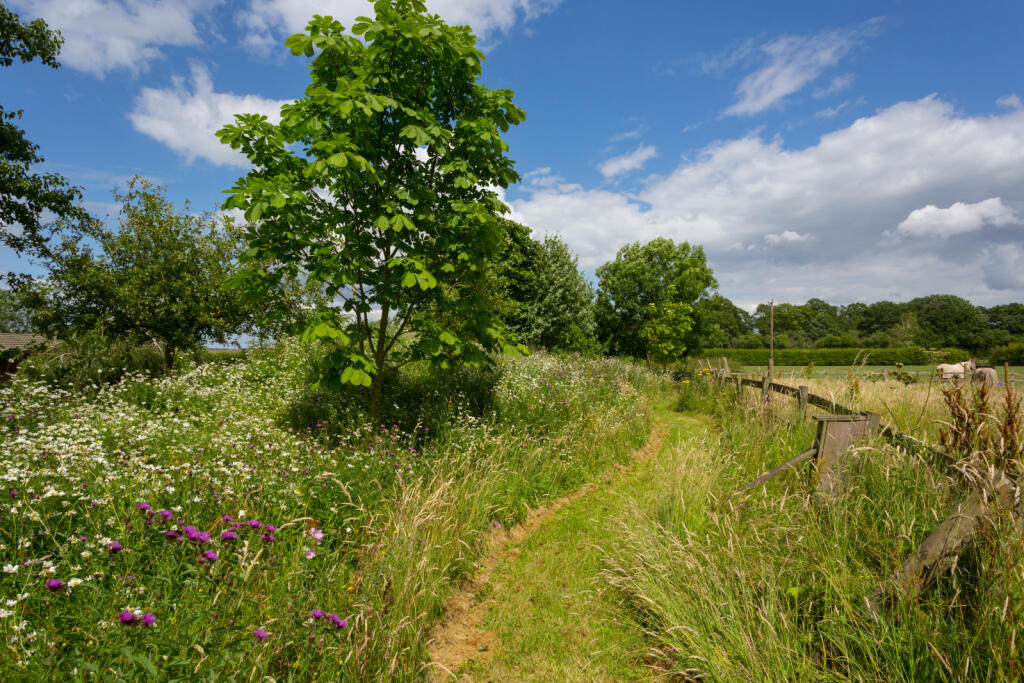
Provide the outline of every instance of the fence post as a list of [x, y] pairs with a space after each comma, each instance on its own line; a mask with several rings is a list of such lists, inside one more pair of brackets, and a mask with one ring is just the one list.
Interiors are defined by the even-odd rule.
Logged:
[[1010, 386], [1010, 378], [1009, 363], [1007, 360], [1004, 364], [1004, 383], [1006, 386]]
[[798, 402], [799, 400], [799, 415], [802, 423], [806, 418], [807, 398], [810, 389], [805, 385], [801, 385], [798, 387], [799, 393]]
[[771, 379], [770, 374], [766, 374], [763, 379], [762, 394], [762, 400], [767, 402], [769, 397], [769, 387]]

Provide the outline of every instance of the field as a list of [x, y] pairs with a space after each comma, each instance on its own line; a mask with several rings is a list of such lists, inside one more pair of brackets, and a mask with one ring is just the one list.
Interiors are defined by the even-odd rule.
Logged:
[[4, 506], [0, 520], [0, 627], [6, 646], [0, 653], [4, 680], [84, 677], [115, 679], [149, 676], [180, 680], [238, 675], [251, 680], [288, 675], [299, 679], [420, 678], [425, 661], [424, 638], [441, 613], [445, 597], [472, 568], [484, 530], [514, 523], [544, 499], [579, 486], [596, 472], [620, 461], [648, 437], [646, 398], [660, 383], [641, 369], [615, 361], [535, 355], [493, 370], [434, 376], [426, 370], [406, 376], [395, 390], [389, 423], [366, 427], [344, 409], [345, 397], [308, 389], [316, 351], [295, 344], [226, 364], [193, 365], [161, 379], [130, 378], [98, 390], [60, 390], [16, 380], [1, 387]]
[[[749, 495], [735, 496], [736, 488], [811, 444], [813, 422], [799, 420], [792, 400], [778, 395], [766, 406], [754, 389], [720, 389], [699, 376], [674, 385], [665, 377], [620, 361], [539, 353], [484, 369], [441, 374], [421, 367], [393, 379], [383, 424], [364, 426], [355, 395], [311, 385], [321, 358], [315, 347], [296, 342], [216, 363], [191, 362], [162, 378], [128, 377], [111, 386], [58, 389], [18, 379], [0, 387], [5, 505], [0, 514], [0, 633], [6, 642], [0, 662], [4, 680], [76, 679], [417, 680], [465, 676], [472, 680], [913, 680], [1012, 679], [1022, 675], [1017, 643], [1024, 609], [1024, 537], [1013, 521], [997, 518], [955, 568], [919, 599], [898, 601], [883, 619], [864, 609], [865, 600], [963, 498], [966, 490], [955, 470], [877, 440], [858, 448], [850, 474], [852, 493], [825, 507], [808, 488], [806, 473], [789, 472]], [[847, 376], [798, 379], [818, 394], [883, 414], [883, 420], [934, 444], [950, 414], [937, 385]], [[997, 389], [986, 410], [1001, 415], [1006, 396]]]
[[[885, 373], [892, 374], [898, 369], [893, 366], [863, 365], [853, 366], [816, 366], [811, 369], [795, 366], [776, 366], [775, 371], [776, 376], [787, 381], [795, 381], [811, 377], [845, 377], [851, 374], [859, 376], [879, 376]], [[936, 369], [934, 365], [909, 365], [899, 368], [918, 382], [927, 382], [936, 377]], [[1024, 384], [1024, 366], [1010, 366], [1010, 372], [1015, 385]], [[744, 366], [737, 371], [745, 374], [756, 375], [762, 375], [767, 372], [767, 366]], [[999, 368], [1000, 380], [1004, 371]]]

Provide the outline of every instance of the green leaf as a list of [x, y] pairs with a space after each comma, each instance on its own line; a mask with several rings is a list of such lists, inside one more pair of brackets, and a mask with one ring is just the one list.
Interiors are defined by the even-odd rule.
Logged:
[[407, 272], [403, 277], [401, 283], [402, 287], [414, 287], [417, 283], [417, 278], [415, 273], [411, 272]]
[[447, 331], [443, 331], [438, 337], [439, 341], [447, 345], [456, 345], [459, 340], [454, 335]]
[[338, 168], [344, 168], [348, 162], [347, 154], [343, 152], [339, 152], [334, 154], [327, 159], [327, 163], [332, 166]]

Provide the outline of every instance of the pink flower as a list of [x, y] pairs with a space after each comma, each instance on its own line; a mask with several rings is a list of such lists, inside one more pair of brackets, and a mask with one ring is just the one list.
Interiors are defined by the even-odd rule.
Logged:
[[261, 629], [255, 630], [253, 635], [259, 640], [263, 640], [267, 638], [269, 634], [265, 630]]
[[305, 548], [305, 558], [308, 560], [312, 559], [316, 556], [316, 552], [312, 549], [307, 548], [306, 550]]

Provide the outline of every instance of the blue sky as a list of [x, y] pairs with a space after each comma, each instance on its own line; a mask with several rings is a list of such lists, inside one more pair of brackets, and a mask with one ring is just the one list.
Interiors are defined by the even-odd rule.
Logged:
[[[506, 136], [523, 181], [504, 195], [516, 218], [539, 233], [560, 233], [589, 275], [626, 243], [662, 236], [704, 245], [723, 294], [746, 307], [768, 300], [799, 302], [817, 296], [838, 304], [951, 292], [985, 305], [1024, 300], [1024, 5], [1018, 2], [680, 2], [581, 0], [430, 0], [427, 5], [451, 22], [473, 24], [487, 55], [483, 77], [488, 86], [512, 88], [528, 119]], [[88, 206], [100, 216], [113, 210], [110, 191], [137, 172], [166, 185], [172, 199], [212, 210], [245, 167], [239, 157], [218, 142], [212, 133], [242, 110], [275, 114], [281, 103], [299, 96], [307, 83], [304, 59], [292, 57], [282, 43], [317, 11], [347, 23], [372, 9], [365, 0], [176, 0], [7, 0], [23, 19], [41, 16], [66, 36], [58, 72], [35, 64], [0, 70], [4, 106], [26, 110], [22, 123], [54, 169], [84, 188]], [[24, 268], [12, 253], [0, 253], [0, 270]]]

